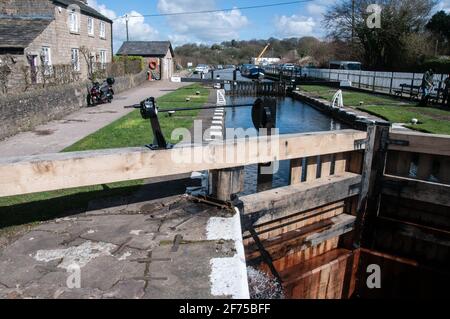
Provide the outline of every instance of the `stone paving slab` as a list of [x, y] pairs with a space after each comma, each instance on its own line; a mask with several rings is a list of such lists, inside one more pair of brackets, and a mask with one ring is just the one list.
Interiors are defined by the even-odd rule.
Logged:
[[[224, 222], [223, 228], [229, 230], [228, 221], [239, 221], [239, 215], [205, 204], [191, 202], [187, 196], [181, 195], [163, 199], [126, 204], [120, 210], [116, 207], [100, 209], [40, 224], [0, 250], [0, 298], [215, 298], [244, 297], [248, 296], [248, 290], [230, 294], [217, 292], [217, 287], [213, 289], [212, 269], [214, 260], [234, 260], [239, 252], [244, 250], [241, 242], [216, 233]], [[80, 287], [73, 287], [76, 281], [73, 276], [78, 268]], [[226, 271], [238, 273], [242, 270], [237, 262], [235, 270], [233, 265]], [[215, 234], [209, 234], [210, 223], [213, 219]], [[242, 283], [230, 283], [239, 287]]]

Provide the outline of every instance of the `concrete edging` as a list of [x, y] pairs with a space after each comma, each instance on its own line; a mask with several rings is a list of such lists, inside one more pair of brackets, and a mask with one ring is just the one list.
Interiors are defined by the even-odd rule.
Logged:
[[295, 91], [289, 95], [294, 99], [301, 101], [330, 116], [333, 118], [351, 126], [355, 129], [362, 130], [366, 130], [368, 125], [377, 123], [378, 124], [385, 124], [389, 122], [374, 116], [362, 112], [360, 113], [356, 110], [351, 109], [346, 107], [342, 108], [332, 107], [331, 103], [325, 100], [309, 96], [307, 94]]

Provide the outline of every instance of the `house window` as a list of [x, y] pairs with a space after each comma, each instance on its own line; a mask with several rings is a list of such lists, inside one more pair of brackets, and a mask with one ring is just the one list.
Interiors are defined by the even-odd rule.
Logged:
[[90, 17], [89, 16], [87, 21], [88, 23], [88, 33], [90, 36], [94, 36], [94, 19]]
[[104, 38], [102, 39], [106, 38], [106, 27], [104, 22], [100, 22], [100, 38]]
[[72, 11], [70, 12], [69, 13], [69, 26], [70, 32], [78, 33], [79, 31], [79, 17], [77, 12], [76, 11]]
[[80, 64], [79, 53], [79, 49], [75, 48], [73, 49], [71, 49], [71, 61], [73, 68], [73, 70], [79, 72], [80, 70]]
[[106, 54], [107, 54], [106, 50], [100, 50], [100, 55], [99, 57], [102, 69], [104, 69], [106, 66]]
[[43, 69], [45, 75], [49, 75], [52, 74], [52, 67], [51, 52], [51, 48], [49, 47], [42, 47], [41, 56], [41, 62]]
[[51, 48], [49, 47], [42, 47], [42, 64], [45, 66], [50, 66], [52, 65], [51, 54]]

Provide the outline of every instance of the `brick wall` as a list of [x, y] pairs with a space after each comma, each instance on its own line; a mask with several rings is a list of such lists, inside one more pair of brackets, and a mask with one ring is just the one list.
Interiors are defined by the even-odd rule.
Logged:
[[[36, 126], [47, 122], [54, 119], [59, 119], [70, 113], [86, 106], [87, 86], [89, 82], [82, 82], [82, 83], [59, 86], [8, 97], [0, 97], [0, 140], [16, 134], [22, 131], [31, 130]], [[148, 74], [144, 71], [139, 74], [116, 78], [116, 82], [114, 86], [115, 92], [118, 93], [144, 83]]]

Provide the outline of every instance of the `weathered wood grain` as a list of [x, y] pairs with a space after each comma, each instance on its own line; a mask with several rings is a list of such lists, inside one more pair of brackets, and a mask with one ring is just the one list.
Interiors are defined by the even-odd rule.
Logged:
[[366, 132], [351, 130], [300, 134], [291, 134], [268, 137], [254, 137], [246, 139], [229, 140], [203, 145], [182, 145], [170, 150], [151, 151], [145, 148], [130, 148], [42, 155], [17, 158], [6, 158], [0, 159], [0, 196], [6, 196], [100, 184], [178, 174], [204, 170], [220, 169], [252, 164], [314, 156], [333, 153], [352, 151], [356, 147], [354, 141], [366, 137]]

